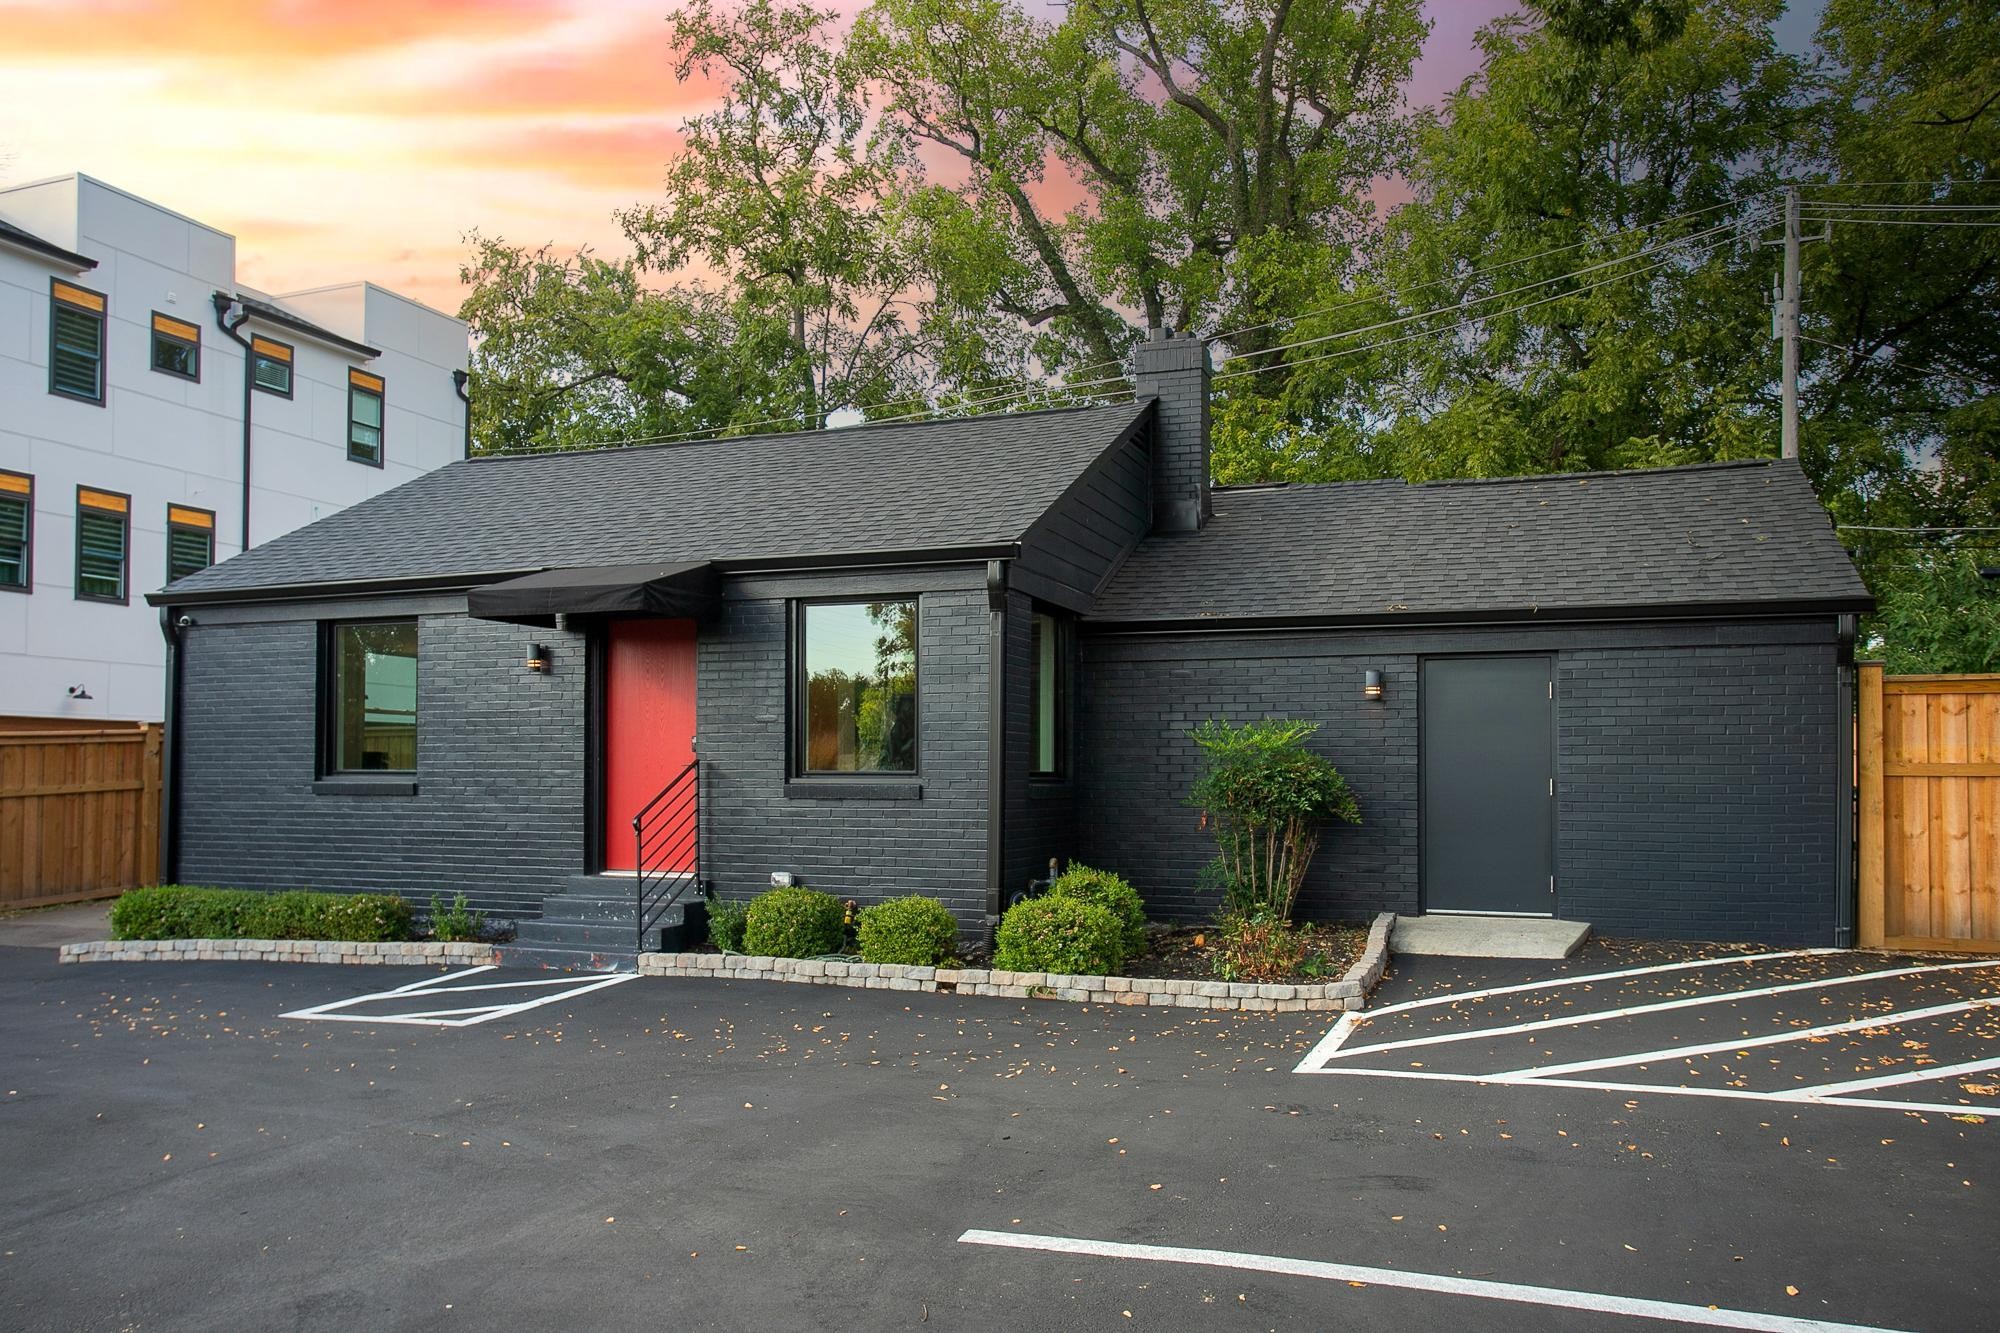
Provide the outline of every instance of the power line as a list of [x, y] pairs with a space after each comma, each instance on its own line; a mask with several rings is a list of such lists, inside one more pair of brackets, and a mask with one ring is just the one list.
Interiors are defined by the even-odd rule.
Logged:
[[1465, 273], [1433, 279], [1405, 288], [1386, 288], [1379, 292], [1356, 296], [1349, 300], [1260, 323], [1208, 334], [1212, 341], [1222, 341], [1250, 332], [1287, 325], [1394, 295], [1406, 295], [1433, 287], [1463, 282], [1623, 236], [1647, 233], [1672, 224], [1708, 214], [1719, 209], [1760, 199], [1772, 192], [1766, 190], [1736, 197], [1702, 208], [1663, 218], [1642, 227], [1624, 228]]
[[1939, 526], [1903, 526], [1840, 524], [1835, 527], [1841, 531], [1856, 531], [1886, 533], [1923, 534], [1987, 533], [2000, 533], [2000, 526], [1965, 526], [1961, 527]]
[[[1284, 368], [1289, 369], [1378, 350], [1422, 338], [1429, 338], [1463, 329], [1496, 318], [1517, 313], [1543, 305], [1572, 298], [1610, 284], [1644, 276], [1667, 266], [1680, 256], [1669, 256], [1644, 269], [1610, 276], [1571, 291], [1558, 293], [1532, 301], [1470, 317], [1446, 326], [1421, 330], [1392, 339], [1320, 354], [1287, 362]], [[1214, 377], [1218, 381], [1255, 373], [1267, 368], [1251, 367], [1225, 372]], [[1720, 247], [1721, 241], [1704, 250], [1703, 255]], [[1434, 314], [1457, 308], [1446, 307]]]
[[[1737, 229], [1740, 224], [1732, 222], [1711, 227], [1676, 240], [1515, 288], [1357, 328], [1274, 346], [1246, 354], [1246, 359], [1355, 337], [1402, 326], [1440, 314], [1467, 310], [1640, 259], [1651, 255], [1665, 253], [1697, 242], [1717, 233]], [[1257, 370], [1279, 368], [1273, 365], [1227, 372], [1231, 374], [1245, 374]], [[1294, 360], [1285, 364], [1302, 364]]]
[[1945, 219], [1901, 219], [1875, 218], [1850, 215], [1829, 215], [1816, 213], [1809, 216], [1804, 220], [1818, 222], [1837, 222], [1847, 225], [1882, 225], [1897, 226], [1986, 228], [2000, 226], [2000, 221], [1949, 220]]

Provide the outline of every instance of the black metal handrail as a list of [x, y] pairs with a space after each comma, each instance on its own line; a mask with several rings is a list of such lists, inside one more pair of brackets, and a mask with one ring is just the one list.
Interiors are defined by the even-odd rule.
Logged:
[[[699, 860], [701, 839], [698, 760], [691, 762], [632, 818], [635, 843], [635, 903], [638, 950], [646, 952], [648, 932], [689, 888], [701, 885]], [[668, 866], [684, 860], [687, 869], [673, 869]]]

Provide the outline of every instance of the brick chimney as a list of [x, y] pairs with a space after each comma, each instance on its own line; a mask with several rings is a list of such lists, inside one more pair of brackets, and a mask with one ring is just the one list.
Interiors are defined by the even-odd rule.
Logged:
[[1134, 393], [1137, 400], [1156, 399], [1153, 469], [1153, 531], [1164, 533], [1198, 531], [1212, 514], [1210, 491], [1210, 404], [1211, 368], [1206, 344], [1199, 338], [1155, 331], [1133, 350]]

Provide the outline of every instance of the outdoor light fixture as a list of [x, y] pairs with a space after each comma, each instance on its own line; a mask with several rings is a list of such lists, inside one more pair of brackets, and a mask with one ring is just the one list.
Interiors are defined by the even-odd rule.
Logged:
[[69, 698], [79, 700], [89, 700], [94, 698], [83, 685], [73, 685], [68, 687], [67, 692]]
[[545, 645], [538, 643], [529, 643], [524, 665], [530, 672], [547, 673], [552, 668], [549, 652]]
[[1384, 697], [1384, 685], [1381, 671], [1376, 669], [1369, 669], [1364, 672], [1363, 697], [1372, 700], [1378, 700]]

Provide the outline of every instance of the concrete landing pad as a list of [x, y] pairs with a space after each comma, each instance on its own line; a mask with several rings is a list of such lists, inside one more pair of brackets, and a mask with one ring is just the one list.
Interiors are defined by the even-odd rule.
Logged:
[[1391, 951], [1397, 954], [1483, 958], [1561, 960], [1576, 952], [1590, 935], [1591, 926], [1587, 923], [1535, 918], [1430, 916], [1398, 917], [1391, 935]]

